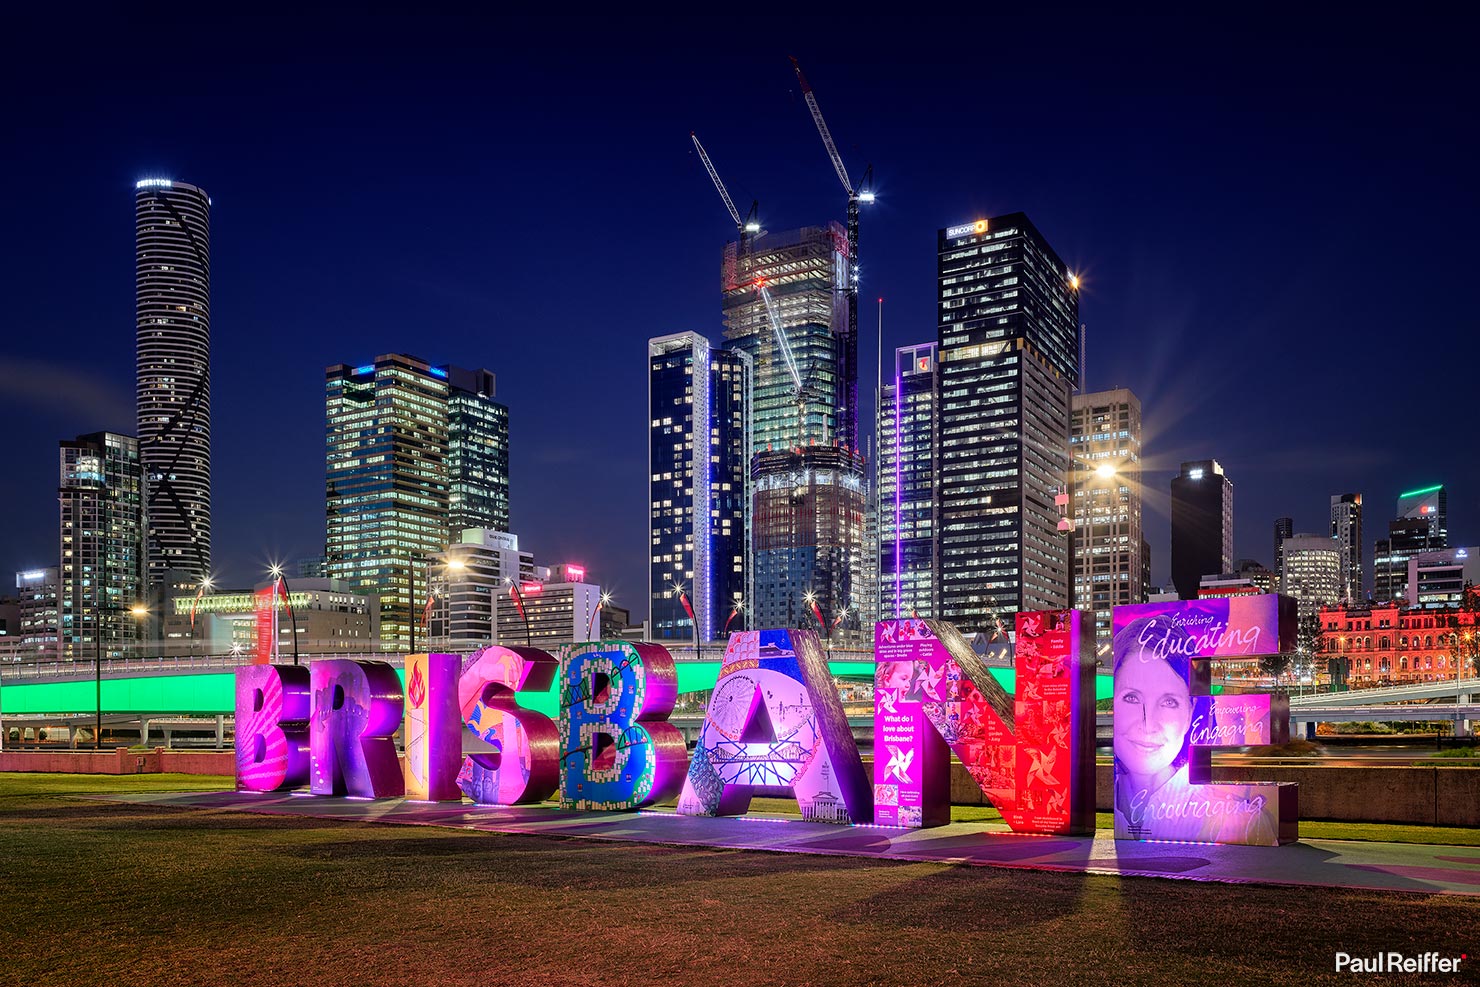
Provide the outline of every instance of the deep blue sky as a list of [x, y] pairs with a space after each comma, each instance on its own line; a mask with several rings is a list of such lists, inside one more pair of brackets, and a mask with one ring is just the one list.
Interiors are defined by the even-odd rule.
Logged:
[[[213, 196], [214, 559], [225, 583], [248, 585], [269, 561], [318, 554], [323, 540], [323, 367], [395, 351], [494, 370], [512, 418], [513, 526], [541, 562], [582, 561], [640, 617], [646, 574], [645, 339], [673, 330], [720, 331], [718, 251], [732, 227], [688, 140], [696, 129], [739, 202], [758, 199], [771, 230], [842, 217], [844, 201], [785, 57], [799, 56], [853, 174], [874, 163], [880, 200], [863, 218], [863, 295], [886, 298], [885, 348], [935, 337], [935, 230], [984, 215], [1025, 210], [1084, 281], [1090, 387], [1131, 386], [1144, 401], [1148, 525], [1159, 583], [1168, 579], [1167, 482], [1181, 459], [1218, 457], [1235, 481], [1237, 552], [1272, 563], [1272, 518], [1290, 513], [1301, 531], [1324, 527], [1329, 494], [1358, 489], [1368, 498], [1368, 552], [1404, 488], [1446, 482], [1454, 536], [1475, 539], [1480, 466], [1466, 443], [1475, 365], [1476, 87], [1464, 35], [1451, 23], [1250, 17], [1204, 21], [1083, 16], [884, 21], [849, 13], [829, 21], [549, 21], [305, 17], [222, 20], [131, 6], [112, 16], [14, 25], [6, 61], [4, 331], [0, 335], [0, 417], [6, 433], [0, 482], [0, 573], [56, 561], [56, 440], [100, 428], [133, 432], [133, 182], [158, 175], [199, 184]], [[864, 309], [863, 392], [872, 392], [874, 309]]]

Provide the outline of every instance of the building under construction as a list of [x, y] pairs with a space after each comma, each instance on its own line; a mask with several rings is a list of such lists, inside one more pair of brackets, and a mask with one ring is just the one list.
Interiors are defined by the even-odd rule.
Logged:
[[864, 577], [864, 518], [867, 505], [866, 462], [856, 448], [856, 416], [849, 411], [856, 389], [856, 335], [850, 331], [849, 242], [843, 226], [834, 223], [787, 232], [744, 235], [724, 249], [722, 277], [726, 346], [749, 354], [753, 368], [751, 468], [753, 578], [752, 627], [818, 627], [823, 634], [852, 642], [860, 635], [869, 588]]

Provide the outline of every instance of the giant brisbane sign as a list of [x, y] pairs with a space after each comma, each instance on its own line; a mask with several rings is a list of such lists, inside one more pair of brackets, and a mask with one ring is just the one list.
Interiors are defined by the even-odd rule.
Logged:
[[[874, 773], [870, 784], [822, 646], [814, 632], [787, 628], [732, 633], [691, 757], [679, 729], [667, 722], [677, 696], [677, 668], [662, 646], [611, 641], [572, 644], [556, 657], [536, 648], [487, 647], [469, 656], [427, 654], [407, 656], [404, 687], [391, 664], [332, 658], [308, 666], [249, 665], [237, 672], [237, 788], [265, 792], [308, 787], [312, 794], [514, 805], [557, 797], [563, 810], [631, 810], [676, 800], [679, 815], [743, 815], [755, 795], [795, 798], [806, 820], [916, 828], [950, 822], [951, 754], [1015, 833], [1082, 834], [1094, 831], [1094, 659], [1080, 613], [1065, 610], [1017, 614], [1014, 695], [1007, 694], [953, 624], [932, 620], [890, 620], [875, 626]], [[1289, 599], [1269, 596], [1117, 608], [1114, 616], [1115, 832], [1120, 839], [1276, 844], [1296, 838], [1294, 785], [1212, 785], [1209, 752], [1216, 747], [1280, 742], [1288, 737], [1288, 707], [1281, 696], [1209, 694], [1208, 659], [1257, 656], [1288, 648], [1294, 629]], [[559, 721], [517, 704], [519, 692], [545, 692], [558, 683]], [[404, 758], [393, 738], [404, 729]]]
[[1181, 841], [1274, 846], [1298, 839], [1297, 786], [1286, 783], [1212, 783], [1211, 751], [1219, 747], [1277, 744], [1289, 741], [1289, 710], [1287, 697], [1258, 694], [1210, 694], [1211, 660], [1252, 659], [1293, 649], [1296, 621], [1294, 600], [1277, 594], [1115, 607], [1112, 620], [1114, 684], [1113, 744], [1115, 769], [1114, 822], [1116, 839]]

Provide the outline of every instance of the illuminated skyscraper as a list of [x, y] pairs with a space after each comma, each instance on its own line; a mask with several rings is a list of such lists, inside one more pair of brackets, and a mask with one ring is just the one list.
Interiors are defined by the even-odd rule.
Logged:
[[1141, 409], [1138, 397], [1127, 388], [1073, 395], [1072, 404], [1073, 495], [1071, 512], [1074, 524], [1074, 606], [1092, 615], [1097, 638], [1109, 639], [1113, 607], [1144, 602], [1143, 526], [1141, 472]]
[[1388, 602], [1407, 597], [1408, 561], [1419, 554], [1449, 547], [1447, 535], [1447, 492], [1443, 485], [1434, 485], [1401, 494], [1397, 503], [1397, 517], [1388, 525], [1388, 538], [1377, 540], [1374, 552], [1374, 599], [1378, 602]]
[[494, 374], [487, 370], [465, 370], [460, 367], [447, 367], [447, 450], [448, 510], [452, 513], [448, 523], [448, 535], [454, 539], [467, 528], [491, 528], [497, 531], [509, 531], [509, 409], [494, 400]]
[[1294, 534], [1284, 540], [1284, 570], [1281, 577], [1281, 593], [1296, 599], [1300, 617], [1313, 616], [1323, 606], [1333, 605], [1341, 601], [1342, 548], [1337, 540], [1326, 535]]
[[723, 636], [726, 623], [732, 632], [749, 626], [749, 465], [750, 357], [744, 352], [713, 349], [704, 335], [688, 332], [649, 339], [650, 608], [652, 637], [657, 640], [693, 641], [697, 621], [701, 643]]
[[94, 658], [101, 634], [101, 654], [117, 656], [140, 638], [141, 619], [131, 611], [146, 599], [144, 551], [144, 488], [138, 443], [134, 437], [103, 431], [60, 442], [60, 524], [59, 581], [57, 598], [59, 654], [65, 659]]
[[1171, 480], [1171, 572], [1176, 591], [1181, 599], [1197, 599], [1202, 576], [1230, 572], [1233, 560], [1233, 483], [1216, 460], [1182, 462], [1179, 474]]
[[1060, 530], [1056, 496], [1067, 496], [1069, 479], [1070, 395], [1078, 380], [1078, 281], [1024, 214], [1015, 213], [938, 231], [939, 453], [937, 500], [939, 616], [970, 632], [991, 632], [1012, 624], [1013, 611], [1067, 607], [1071, 597], [1068, 533]]
[[428, 597], [433, 556], [444, 551], [461, 531], [453, 527], [488, 528], [508, 519], [507, 409], [492, 400], [493, 374], [430, 364], [410, 355], [389, 354], [357, 367], [340, 364], [326, 370], [326, 490], [327, 512], [326, 563], [328, 574], [358, 591], [379, 596], [381, 640], [396, 647], [410, 645], [412, 619], [418, 620], [418, 639], [424, 639], [423, 605]]
[[1331, 496], [1330, 501], [1330, 536], [1337, 540], [1341, 553], [1341, 601], [1350, 604], [1359, 604], [1366, 600], [1364, 581], [1362, 537], [1362, 496], [1356, 492]]
[[856, 448], [856, 341], [849, 331], [848, 242], [844, 227], [834, 223], [787, 232], [747, 235], [726, 246], [721, 266], [726, 348], [750, 356], [753, 378], [750, 477], [753, 574], [752, 627], [812, 627], [827, 636], [853, 641], [864, 635], [863, 616], [870, 608], [877, 588], [864, 578], [865, 461]]
[[210, 250], [210, 199], [201, 188], [180, 182], [152, 177], [136, 184], [136, 313], [138, 449], [147, 485], [147, 568], [150, 584], [162, 582], [169, 570], [177, 570], [197, 581], [209, 576], [211, 555]]
[[935, 618], [936, 614], [936, 545], [935, 502], [938, 363], [936, 343], [928, 343], [896, 349], [893, 381], [885, 386], [879, 414], [879, 530], [880, 620], [907, 617]]

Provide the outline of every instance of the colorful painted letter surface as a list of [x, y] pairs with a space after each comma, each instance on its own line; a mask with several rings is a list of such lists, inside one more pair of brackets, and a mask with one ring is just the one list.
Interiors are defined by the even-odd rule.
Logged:
[[1256, 658], [1292, 646], [1295, 628], [1294, 601], [1278, 594], [1115, 607], [1113, 619], [1115, 792], [1114, 819], [1116, 839], [1182, 841], [1273, 846], [1298, 839], [1297, 786], [1271, 783], [1212, 784], [1211, 752], [1215, 747], [1281, 743], [1289, 741], [1289, 702], [1282, 696], [1235, 694], [1210, 695], [1209, 659]]
[[345, 659], [315, 660], [310, 669], [312, 700], [310, 727], [310, 790], [315, 794], [378, 798], [401, 797], [404, 793], [404, 780], [393, 737], [401, 724], [405, 704], [400, 681], [394, 668], [386, 662]]
[[875, 742], [874, 783], [876, 823], [910, 827], [937, 825], [949, 821], [949, 755], [952, 751], [1015, 832], [1051, 834], [1085, 833], [1094, 830], [1093, 747], [1094, 733], [1093, 670], [1078, 611], [1019, 612], [1016, 625], [1016, 696], [1009, 697], [959, 632], [948, 622], [916, 619], [885, 621], [876, 624]]
[[463, 723], [458, 704], [457, 686], [461, 664], [459, 656], [447, 654], [414, 654], [406, 656], [405, 737], [405, 782], [407, 798], [422, 801], [461, 801], [462, 794], [456, 783], [460, 764]]
[[255, 664], [238, 668], [236, 674], [235, 746], [237, 786], [240, 790], [265, 792], [296, 788], [307, 782], [309, 771], [309, 742], [308, 735], [310, 676], [308, 667]]
[[555, 723], [539, 712], [517, 706], [516, 693], [523, 690], [542, 692], [548, 689], [558, 673], [557, 659], [540, 649], [489, 646], [464, 659], [457, 692], [461, 722], [482, 747], [463, 758], [457, 780], [461, 792], [478, 804], [509, 805], [544, 801], [556, 792], [560, 781], [560, 733]]
[[731, 636], [677, 807], [680, 815], [743, 815], [756, 791], [789, 790], [798, 802], [804, 819], [837, 823], [866, 822], [872, 818], [872, 793], [823, 651], [814, 632], [791, 629], [737, 632]]
[[680, 730], [666, 722], [677, 697], [677, 674], [672, 657], [662, 646], [618, 641], [576, 644], [561, 650], [561, 807], [577, 809], [634, 809], [674, 797], [683, 782], [687, 748]]

